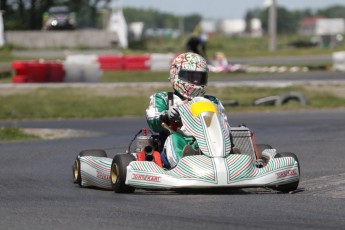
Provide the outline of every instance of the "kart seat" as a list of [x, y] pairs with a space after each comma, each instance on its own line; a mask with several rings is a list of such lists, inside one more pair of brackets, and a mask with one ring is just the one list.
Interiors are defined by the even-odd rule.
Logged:
[[254, 161], [256, 160], [255, 155], [255, 153], [251, 136], [251, 132], [248, 127], [243, 126], [239, 126], [241, 127], [233, 127], [231, 128], [231, 132], [233, 139], [233, 143], [235, 147], [232, 149], [234, 149], [233, 153], [236, 154], [243, 154], [248, 155], [252, 157]]

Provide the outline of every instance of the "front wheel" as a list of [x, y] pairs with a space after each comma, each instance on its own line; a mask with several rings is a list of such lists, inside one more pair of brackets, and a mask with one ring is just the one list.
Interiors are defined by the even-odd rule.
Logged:
[[107, 157], [107, 155], [105, 151], [101, 149], [91, 149], [87, 150], [84, 150], [79, 153], [78, 156], [88, 156], [103, 157]]
[[131, 163], [129, 162], [135, 161], [135, 157], [133, 155], [129, 154], [118, 154], [117, 156], [116, 154], [112, 162], [111, 169], [111, 184], [114, 191], [114, 192], [119, 193], [132, 193], [135, 191], [135, 187], [129, 186], [125, 184], [127, 173], [127, 166]]
[[[270, 187], [273, 189], [284, 193], [289, 193], [287, 192], [293, 191], [297, 189], [299, 184], [299, 179], [297, 181], [291, 182], [286, 184], [278, 185], [274, 187]], [[290, 157], [294, 158], [295, 160], [298, 164], [298, 170], [299, 176], [300, 178], [300, 167], [299, 162], [297, 157], [294, 153], [288, 152], [284, 152], [280, 153], [277, 153], [275, 156], [275, 158]]]
[[91, 149], [89, 150], [84, 150], [80, 152], [74, 162], [73, 167], [72, 165], [73, 179], [73, 183], [77, 184], [81, 187], [82, 187], [81, 182], [81, 178], [80, 161], [80, 157], [87, 156], [103, 157], [107, 157], [107, 155], [105, 151], [100, 149]]

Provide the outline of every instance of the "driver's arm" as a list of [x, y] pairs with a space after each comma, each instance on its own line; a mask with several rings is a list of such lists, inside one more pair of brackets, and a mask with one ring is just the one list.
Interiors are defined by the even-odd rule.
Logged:
[[146, 117], [148, 125], [151, 130], [155, 132], [160, 132], [164, 130], [165, 130], [161, 125], [161, 116], [163, 116], [167, 115], [168, 110], [167, 101], [167, 93], [165, 92], [161, 92], [159, 93], [153, 94], [150, 98], [150, 103], [147, 109], [146, 110]]

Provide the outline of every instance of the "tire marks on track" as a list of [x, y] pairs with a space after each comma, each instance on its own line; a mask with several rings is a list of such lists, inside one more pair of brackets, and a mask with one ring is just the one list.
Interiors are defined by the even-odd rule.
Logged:
[[299, 187], [304, 189], [304, 192], [298, 194], [317, 196], [332, 198], [345, 198], [345, 173], [341, 174], [326, 176], [324, 176], [301, 182]]

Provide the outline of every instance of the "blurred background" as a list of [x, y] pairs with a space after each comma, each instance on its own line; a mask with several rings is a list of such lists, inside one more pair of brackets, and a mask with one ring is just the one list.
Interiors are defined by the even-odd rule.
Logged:
[[[141, 115], [145, 110], [149, 95], [159, 90], [169, 90], [168, 74], [171, 61], [177, 54], [186, 51], [192, 38], [195, 43], [202, 43], [204, 50], [202, 54], [208, 61], [210, 72], [208, 93], [217, 96], [228, 106], [233, 106], [232, 110], [272, 109], [275, 104], [275, 109], [324, 108], [344, 108], [345, 102], [344, 86], [345, 58], [345, 4], [343, 0], [317, 0], [311, 1], [289, 0], [248, 0], [244, 1], [226, 0], [177, 0], [171, 1], [149, 0], [83, 0], [77, 1], [55, 0], [1, 0], [0, 33], [0, 100], [9, 102], [1, 104], [0, 119], [75, 117], [99, 117], [131, 115]], [[100, 82], [109, 84], [32, 84], [9, 84], [13, 83], [51, 83]], [[50, 88], [21, 94], [26, 86]], [[128, 96], [135, 97], [132, 101], [137, 104], [119, 103], [128, 101]], [[99, 90], [90, 90], [86, 87], [97, 87]], [[79, 109], [75, 110], [77, 104]]]
[[[232, 69], [244, 71], [262, 71], [244, 66], [243, 65], [282, 65], [286, 66], [297, 65], [309, 66], [309, 68], [334, 69], [335, 62], [338, 70], [345, 70], [344, 36], [345, 32], [345, 4], [339, 0], [316, 0], [311, 3], [294, 0], [249, 0], [240, 2], [231, 0], [217, 0], [185, 1], [181, 0], [167, 1], [149, 0], [145, 1], [125, 0], [82, 0], [78, 1], [56, 0], [1, 0], [0, 33], [0, 69], [8, 68], [10, 62], [19, 59], [68, 59], [69, 55], [78, 53], [100, 55], [168, 54], [175, 54], [186, 51], [186, 45], [191, 37], [202, 37], [206, 47], [205, 56], [212, 65], [216, 59], [224, 58], [228, 63], [242, 65]], [[283, 60], [280, 64], [274, 58], [258, 61], [258, 59], [247, 59], [254, 57], [271, 57], [274, 56], [308, 56], [304, 61]], [[171, 60], [171, 55], [154, 57], [150, 59], [162, 59]], [[163, 70], [169, 66], [165, 64], [157, 70]], [[214, 72], [220, 71], [214, 67]], [[113, 58], [113, 62], [119, 60]]]
[[[83, 0], [79, 1], [51, 0], [44, 1], [36, 0], [1, 0], [0, 7], [3, 19], [2, 47], [5, 43], [9, 46], [31, 48], [26, 42], [12, 39], [11, 31], [83, 30], [116, 31], [111, 44], [123, 48], [146, 50], [157, 52], [178, 52], [183, 50], [186, 39], [192, 34], [204, 33], [208, 35], [208, 50], [220, 50], [227, 55], [242, 55], [267, 50], [270, 21], [270, 7], [273, 1], [251, 0], [243, 2], [219, 0], [211, 1], [204, 0], [197, 3], [190, 1], [174, 1], [166, 2], [154, 0], [149, 1], [119, 0], [115, 1], [107, 0]], [[315, 1], [311, 4], [304, 3], [297, 1], [278, 0], [274, 1], [276, 14], [275, 18], [277, 38], [276, 49], [336, 48], [343, 45], [344, 35], [345, 4], [341, 1], [331, 0]], [[40, 41], [31, 41], [32, 46], [43, 48], [64, 48], [60, 43], [36, 44]], [[99, 43], [93, 45], [98, 48], [111, 46], [109, 44], [103, 44], [101, 39]], [[246, 42], [245, 46], [238, 47], [239, 42]], [[81, 48], [83, 44], [75, 44], [75, 48]], [[39, 35], [38, 39], [44, 39], [44, 33]]]

